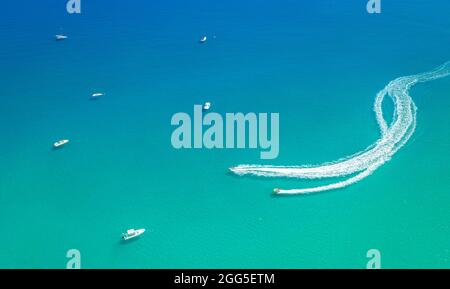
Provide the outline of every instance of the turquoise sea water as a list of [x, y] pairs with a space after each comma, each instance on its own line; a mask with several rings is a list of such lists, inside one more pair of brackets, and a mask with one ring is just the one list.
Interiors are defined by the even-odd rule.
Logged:
[[[412, 90], [412, 96], [419, 110], [417, 129], [407, 145], [371, 176], [348, 188], [309, 196], [272, 197], [273, 187], [298, 188], [321, 182], [297, 180], [237, 177], [228, 173], [228, 167], [243, 163], [261, 163], [281, 165], [313, 164], [336, 160], [362, 150], [380, 138], [372, 106], [377, 92], [396, 77], [428, 71], [450, 59], [450, 2], [441, 0], [382, 1], [383, 13], [370, 16], [365, 9], [366, 1], [255, 1], [180, 1], [83, 1], [82, 15], [67, 15], [64, 1], [46, 1], [2, 4], [0, 8], [0, 228], [0, 268], [66, 268], [66, 251], [73, 248], [80, 250], [82, 268], [366, 268], [366, 251], [373, 248], [380, 250], [383, 268], [450, 268], [449, 107], [450, 77], [419, 85]], [[274, 161], [260, 161], [258, 150], [174, 150], [170, 142], [172, 114], [181, 111], [192, 113], [193, 104], [211, 100], [216, 112], [280, 112], [280, 156]], [[138, 240], [125, 244], [119, 241], [121, 233], [131, 227], [144, 227], [149, 231]], [[63, 138], [71, 139], [71, 143], [57, 152], [51, 149], [52, 142]], [[106, 96], [97, 101], [89, 101], [89, 95], [97, 91], [106, 92]], [[68, 41], [55, 42], [54, 34], [68, 34]], [[209, 35], [208, 43], [200, 46], [197, 42], [202, 35]]]

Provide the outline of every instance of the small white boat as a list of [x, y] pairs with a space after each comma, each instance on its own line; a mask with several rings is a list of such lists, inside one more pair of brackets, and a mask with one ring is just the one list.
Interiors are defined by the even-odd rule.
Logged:
[[55, 36], [56, 38], [56, 40], [63, 40], [68, 38], [69, 37], [61, 34], [59, 34]]
[[210, 109], [211, 107], [211, 103], [209, 102], [205, 102], [203, 106], [203, 110], [205, 110], [205, 111]]
[[62, 140], [55, 142], [53, 146], [55, 147], [53, 148], [58, 148], [63, 146], [68, 143], [69, 143], [69, 140], [65, 140], [67, 139], [63, 140]]
[[125, 240], [128, 240], [137, 237], [141, 235], [145, 232], [145, 229], [130, 229], [126, 231], [128, 232], [122, 234], [122, 238]]
[[104, 93], [94, 93], [91, 95], [91, 99], [92, 97], [93, 99], [101, 97], [105, 95]]
[[203, 36], [200, 40], [199, 42], [201, 43], [205, 43], [207, 41], [207, 37], [205, 36]]

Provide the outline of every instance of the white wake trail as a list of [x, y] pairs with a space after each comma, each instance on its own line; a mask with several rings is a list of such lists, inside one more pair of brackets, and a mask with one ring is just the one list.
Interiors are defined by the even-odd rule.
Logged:
[[[345, 180], [327, 185], [309, 188], [299, 189], [276, 189], [276, 193], [281, 194], [303, 194], [314, 193], [343, 188], [358, 182], [370, 175], [379, 167], [389, 160], [407, 142], [414, 132], [416, 125], [416, 107], [412, 99], [409, 94], [410, 89], [417, 83], [426, 82], [450, 75], [450, 61], [431, 71], [420, 74], [398, 78], [392, 81], [382, 90], [377, 95], [375, 100], [374, 109], [381, 134], [380, 139], [374, 144], [365, 150], [346, 158], [329, 163], [312, 166], [277, 166], [255, 165], [240, 165], [229, 169], [237, 175], [251, 175], [265, 177], [282, 177], [308, 179], [317, 179], [339, 177], [344, 177], [355, 174], [357, 174]], [[390, 97], [394, 104], [393, 120], [389, 125], [383, 117], [382, 105], [383, 101], [386, 96]]]

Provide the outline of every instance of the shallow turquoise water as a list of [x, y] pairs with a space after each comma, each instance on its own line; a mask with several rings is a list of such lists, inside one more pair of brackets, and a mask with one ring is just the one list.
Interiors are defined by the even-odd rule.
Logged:
[[[364, 4], [327, 0], [304, 3], [297, 1], [160, 1], [97, 2], [83, 3], [83, 15], [67, 15], [62, 4], [52, 1], [28, 1], [29, 6], [7, 3], [0, 11], [0, 128], [2, 132], [0, 147], [0, 268], [65, 268], [67, 249], [80, 249], [83, 268], [273, 268], [365, 268], [367, 249], [380, 249], [384, 268], [423, 268], [450, 267], [449, 153], [449, 78], [419, 85], [411, 91], [418, 108], [418, 126], [411, 140], [394, 158], [362, 182], [345, 189], [311, 196], [272, 197], [273, 187], [296, 188], [312, 184], [306, 181], [247, 178], [231, 176], [226, 168], [241, 163], [300, 164], [330, 161], [361, 151], [380, 136], [372, 109], [375, 94], [396, 77], [427, 71], [449, 60], [450, 28], [449, 1], [384, 1], [382, 15], [368, 15]], [[170, 143], [172, 113], [182, 111], [192, 113], [192, 104], [212, 100], [216, 112], [280, 112], [280, 156], [274, 161], [261, 161], [257, 150], [174, 150]], [[120, 234], [129, 227], [144, 227], [149, 230], [141, 239], [127, 244], [120, 243]], [[51, 143], [60, 138], [69, 138], [72, 142], [62, 150], [51, 151]], [[108, 93], [100, 101], [89, 101], [89, 96], [94, 90]], [[216, 35], [204, 46], [196, 42], [202, 34]], [[52, 37], [57, 33], [69, 34], [70, 39], [56, 43]]]

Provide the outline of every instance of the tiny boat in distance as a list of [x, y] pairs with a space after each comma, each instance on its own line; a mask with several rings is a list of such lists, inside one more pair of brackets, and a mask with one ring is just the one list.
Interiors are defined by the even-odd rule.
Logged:
[[55, 142], [53, 146], [55, 147], [53, 148], [58, 148], [63, 146], [69, 142], [69, 140], [61, 140], [56, 142]]
[[138, 230], [132, 229], [130, 229], [126, 231], [128, 232], [122, 234], [122, 238], [125, 240], [128, 240], [139, 236], [145, 232], [145, 229], [136, 229]]
[[278, 188], [274, 188], [273, 191], [274, 194], [279, 194], [280, 193], [280, 189]]
[[205, 102], [203, 106], [203, 110], [205, 110], [205, 111], [210, 109], [211, 107], [211, 103], [209, 102]]
[[92, 99], [96, 99], [101, 97], [105, 95], [104, 93], [93, 93], [91, 96]]
[[64, 40], [68, 38], [67, 36], [60, 34], [59, 34], [55, 36], [56, 38], [56, 40]]
[[199, 42], [201, 43], [205, 43], [207, 41], [207, 37], [205, 36], [203, 36], [200, 40]]

